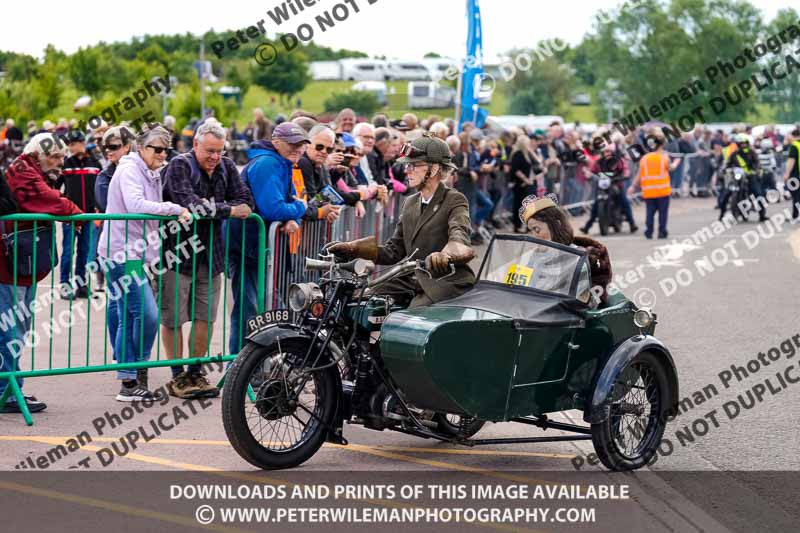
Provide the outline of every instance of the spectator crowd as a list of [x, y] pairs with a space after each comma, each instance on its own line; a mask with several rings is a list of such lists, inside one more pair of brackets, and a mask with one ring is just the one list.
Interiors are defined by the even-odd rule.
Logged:
[[[59, 267], [60, 297], [69, 300], [107, 294], [107, 326], [115, 359], [120, 363], [146, 361], [159, 335], [168, 359], [206, 356], [218, 310], [225, 276], [233, 285], [228, 348], [233, 355], [241, 350], [244, 320], [256, 313], [258, 244], [254, 213], [268, 224], [279, 221], [286, 236], [298, 235], [305, 223], [336, 221], [348, 206], [359, 219], [414, 191], [409, 188], [404, 165], [397, 163], [403, 145], [426, 134], [447, 142], [456, 168], [446, 182], [465, 195], [469, 203], [473, 245], [485, 244], [498, 229], [527, 233], [516, 214], [529, 194], [555, 194], [574, 215], [591, 205], [596, 192], [593, 176], [610, 168], [622, 176], [627, 190], [639, 174], [640, 161], [631, 146], [646, 146], [647, 127], [624, 134], [554, 122], [546, 129], [480, 129], [467, 122], [458, 132], [455, 121], [434, 116], [421, 120], [409, 113], [394, 121], [382, 113], [367, 120], [346, 108], [329, 121], [303, 111], [269, 120], [261, 109], [254, 109], [253, 121], [240, 131], [234, 123], [227, 128], [211, 115], [178, 131], [172, 116], [137, 133], [125, 125], [81, 131], [75, 121], [27, 123], [27, 135], [8, 118], [0, 132], [4, 178], [0, 184], [14, 205], [0, 213], [23, 212], [63, 216], [87, 214], [176, 216], [193, 229], [154, 240], [147, 236], [160, 230], [158, 219], [61, 224], [62, 243]], [[750, 135], [762, 165], [780, 182], [784, 163], [800, 133], [784, 136], [769, 126], [757, 137], [744, 125], [728, 132], [701, 127], [665, 142], [663, 150], [673, 194], [679, 195], [687, 184], [691, 195], [715, 194], [720, 187], [725, 150], [741, 135]], [[0, 306], [4, 309], [34, 299], [33, 287], [50, 273], [55, 264], [33, 265], [28, 272], [15, 269], [8, 239], [0, 243]], [[166, 252], [180, 250], [191, 236], [198, 240], [192, 259], [172, 266], [157, 291], [143, 284], [119, 286], [122, 278], [155, 266]], [[199, 365], [173, 366], [167, 389], [170, 394], [187, 399], [218, 396], [219, 390], [210, 384]], [[119, 401], [153, 400], [146, 369], [118, 371]], [[20, 355], [9, 350], [9, 342], [26, 337], [30, 322], [0, 332], [2, 371], [10, 371]], [[55, 226], [45, 222], [37, 226], [47, 232], [45, 243], [55, 238]], [[30, 411], [46, 408], [37, 398], [26, 396]], [[626, 198], [625, 217], [633, 233], [637, 228]], [[205, 209], [211, 215], [195, 221], [191, 214]], [[18, 234], [33, 229], [29, 223], [18, 223]], [[191, 323], [189, 338], [183, 338], [181, 325]], [[12, 398], [4, 410], [20, 409]], [[54, 135], [64, 140], [63, 146], [51, 143]], [[88, 268], [98, 261], [104, 268]], [[8, 384], [0, 381], [0, 395]], [[86, 283], [96, 273], [95, 284]]]

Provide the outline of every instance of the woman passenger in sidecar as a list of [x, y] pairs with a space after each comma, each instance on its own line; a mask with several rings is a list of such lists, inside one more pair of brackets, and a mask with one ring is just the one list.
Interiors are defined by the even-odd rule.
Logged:
[[[521, 221], [530, 231], [532, 236], [539, 239], [553, 242], [568, 246], [585, 248], [591, 268], [591, 276], [592, 294], [598, 297], [600, 305], [606, 305], [608, 297], [607, 288], [612, 276], [611, 264], [607, 249], [604, 245], [594, 239], [575, 235], [567, 213], [557, 204], [557, 199], [553, 194], [542, 197], [531, 195], [524, 199], [519, 214]], [[572, 272], [554, 266], [554, 271], [549, 274], [554, 278], [561, 276], [571, 276]], [[558, 282], [554, 279], [553, 284], [558, 286]]]

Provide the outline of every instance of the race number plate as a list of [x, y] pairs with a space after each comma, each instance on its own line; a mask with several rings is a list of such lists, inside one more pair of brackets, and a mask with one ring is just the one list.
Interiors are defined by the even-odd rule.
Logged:
[[289, 322], [290, 318], [290, 312], [287, 310], [272, 310], [252, 317], [247, 322], [247, 336], [257, 333], [276, 323], [283, 322]]
[[531, 268], [516, 264], [512, 264], [506, 274], [505, 283], [510, 285], [525, 286], [530, 286], [534, 270]]
[[599, 188], [602, 189], [608, 189], [611, 185], [611, 179], [607, 177], [603, 177], [599, 179], [598, 184]]

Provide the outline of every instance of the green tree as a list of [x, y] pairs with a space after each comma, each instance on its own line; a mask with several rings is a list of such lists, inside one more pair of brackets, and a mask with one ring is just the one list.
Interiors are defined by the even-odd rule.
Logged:
[[289, 99], [304, 89], [312, 79], [309, 70], [309, 66], [306, 56], [300, 51], [278, 53], [273, 64], [266, 66], [256, 64], [251, 67], [251, 79], [255, 84], [280, 95], [283, 100]]
[[[744, 0], [643, 0], [637, 4], [623, 9], [614, 21], [595, 19], [595, 33], [589, 37], [592, 46], [588, 55], [601, 87], [610, 79], [619, 81], [619, 90], [623, 95], [626, 114], [641, 105], [649, 108], [694, 80], [700, 80], [705, 90], [700, 94], [669, 111], [661, 119], [672, 120], [707, 102], [710, 98], [722, 95], [725, 90], [754, 73], [756, 66], [741, 69], [734, 76], [711, 83], [705, 72], [719, 60], [732, 61], [748, 46], [754, 43], [763, 26], [760, 13], [753, 5]], [[731, 121], [740, 120], [755, 107], [755, 99], [751, 98], [717, 116], [707, 108], [708, 121]]]
[[[518, 71], [514, 77], [503, 87], [509, 99], [509, 114], [564, 114], [569, 110], [570, 94], [571, 90], [574, 85], [574, 78], [569, 67], [560, 63], [554, 58], [546, 58], [545, 60], [535, 62], [533, 67], [527, 71]], [[509, 53], [511, 57], [516, 57], [520, 54], [526, 54], [526, 51], [515, 50]]]
[[345, 108], [351, 108], [358, 114], [371, 116], [382, 107], [377, 97], [374, 93], [367, 91], [350, 91], [342, 93], [335, 93], [324, 101], [324, 108], [326, 112], [337, 112]]
[[69, 58], [68, 70], [70, 78], [75, 86], [80, 90], [85, 92], [91, 96], [96, 96], [104, 88], [111, 73], [107, 66], [107, 62], [101, 50], [95, 47], [81, 48]]
[[[764, 96], [764, 101], [775, 106], [776, 116], [777, 121], [783, 123], [792, 123], [800, 120], [800, 72], [795, 71], [785, 79], [779, 81], [768, 90]], [[791, 8], [787, 8], [780, 11], [772, 22], [767, 27], [767, 34], [776, 34], [800, 20], [798, 12]], [[784, 46], [781, 52], [766, 57], [782, 57], [795, 49], [796, 44]]]

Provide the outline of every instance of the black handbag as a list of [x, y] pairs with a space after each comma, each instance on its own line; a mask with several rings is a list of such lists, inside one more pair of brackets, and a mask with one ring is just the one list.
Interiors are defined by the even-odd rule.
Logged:
[[[50, 272], [54, 267], [57, 261], [57, 254], [53, 252], [53, 225], [41, 226], [36, 229], [20, 230], [6, 234], [7, 223], [1, 223], [3, 227], [2, 239], [5, 248], [8, 271], [13, 274], [16, 263], [16, 275], [30, 277]], [[34, 264], [34, 248], [36, 264]], [[15, 256], [15, 241], [16, 243], [16, 259]]]

